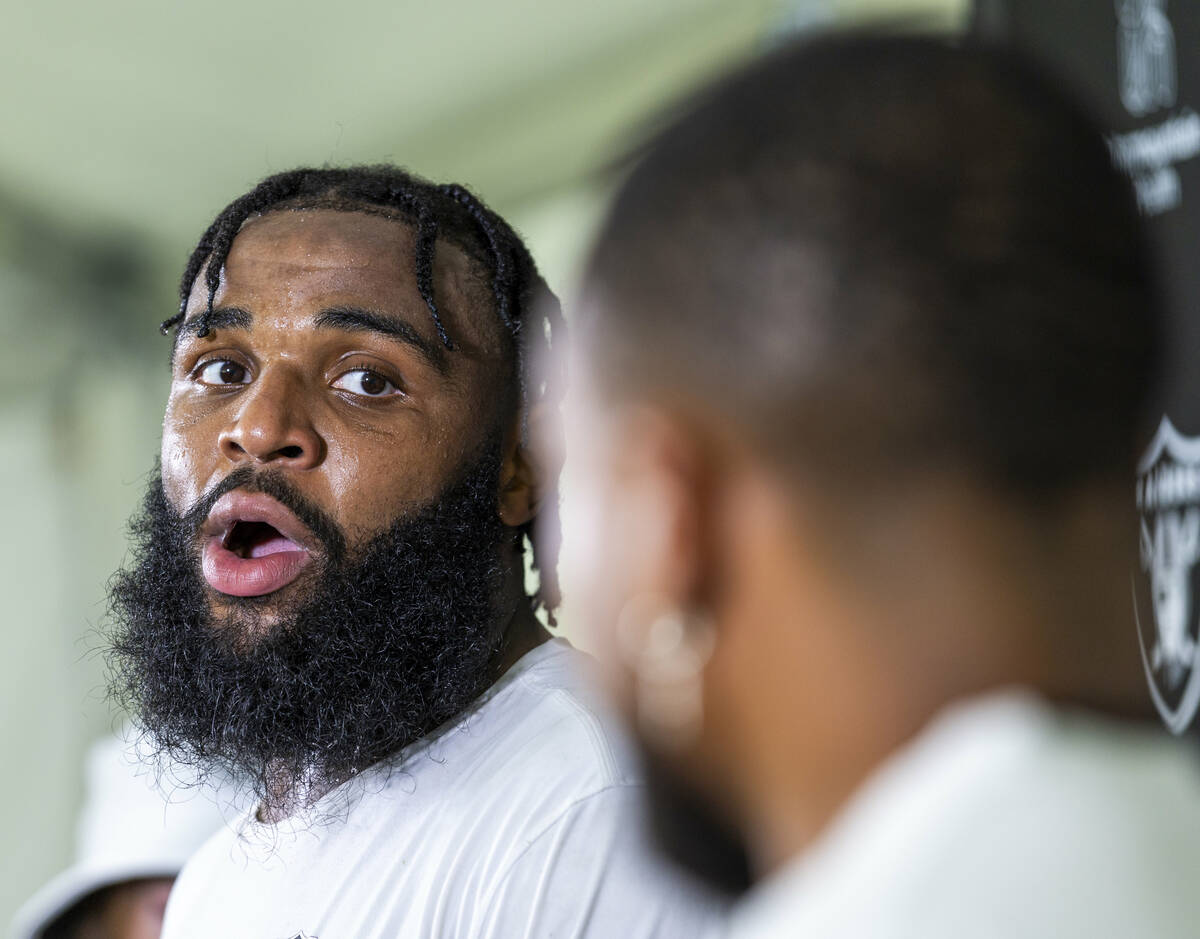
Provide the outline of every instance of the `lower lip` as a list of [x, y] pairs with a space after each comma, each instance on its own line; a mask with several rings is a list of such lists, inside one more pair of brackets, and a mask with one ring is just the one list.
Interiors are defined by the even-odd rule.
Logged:
[[206, 581], [214, 590], [230, 596], [243, 597], [263, 596], [274, 592], [293, 582], [310, 561], [310, 554], [304, 550], [282, 551], [255, 558], [243, 558], [223, 546], [220, 538], [212, 538], [205, 543], [202, 559], [202, 572]]

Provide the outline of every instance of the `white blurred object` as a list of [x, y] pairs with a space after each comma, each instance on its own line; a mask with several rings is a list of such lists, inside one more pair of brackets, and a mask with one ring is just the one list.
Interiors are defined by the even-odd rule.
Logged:
[[1051, 706], [1029, 692], [1013, 691], [984, 696], [950, 707], [868, 779], [811, 848], [772, 874], [736, 909], [729, 939], [910, 939], [1098, 939], [1105, 936], [1192, 939], [1198, 935], [1195, 876], [1200, 867], [1200, 762], [1190, 744], [1168, 735], [1160, 726], [1130, 724]]
[[96, 890], [133, 880], [176, 876], [189, 856], [224, 823], [224, 809], [232, 815], [235, 810], [231, 786], [200, 785], [192, 772], [176, 767], [159, 771], [147, 749], [117, 736], [94, 743], [86, 761], [86, 795], [77, 825], [75, 863], [46, 884], [19, 909], [13, 921], [11, 939], [40, 939], [43, 928]]

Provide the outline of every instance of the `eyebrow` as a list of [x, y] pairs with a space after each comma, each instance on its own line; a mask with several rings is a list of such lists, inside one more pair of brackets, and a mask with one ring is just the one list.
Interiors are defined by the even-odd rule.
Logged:
[[182, 338], [196, 335], [199, 330], [201, 321], [205, 321], [205, 325], [210, 329], [222, 328], [248, 330], [252, 324], [253, 316], [249, 311], [238, 307], [221, 307], [214, 310], [206, 316], [199, 314], [181, 324], [176, 332], [176, 346]]
[[449, 367], [443, 348], [427, 339], [406, 322], [380, 313], [354, 307], [334, 307], [319, 312], [314, 318], [314, 326], [319, 329], [333, 329], [355, 332], [370, 332], [410, 345], [432, 366], [440, 373], [447, 374]]
[[[407, 323], [383, 314], [355, 307], [333, 307], [317, 313], [313, 321], [315, 328], [374, 333], [411, 345], [432, 366], [441, 374], [448, 374], [449, 365], [442, 347], [428, 340]], [[240, 307], [221, 307], [213, 310], [208, 316], [206, 325], [211, 329], [250, 329], [254, 318], [252, 313]], [[174, 348], [184, 339], [198, 334], [202, 317], [198, 315], [178, 326]]]
[[[253, 316], [249, 311], [238, 307], [222, 307], [213, 310], [207, 317], [206, 327], [210, 329], [222, 328], [248, 330], [252, 324]], [[177, 329], [172, 343], [170, 359], [173, 364], [181, 343], [186, 339], [196, 336], [200, 329], [200, 324], [204, 317], [202, 313], [197, 315], [181, 323]]]

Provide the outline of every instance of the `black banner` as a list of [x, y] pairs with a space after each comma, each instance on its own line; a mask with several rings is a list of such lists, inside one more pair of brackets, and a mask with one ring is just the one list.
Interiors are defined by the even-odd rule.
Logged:
[[977, 33], [1024, 48], [1048, 64], [1085, 99], [1106, 126], [1113, 161], [1130, 175], [1163, 266], [1170, 318], [1161, 415], [1155, 434], [1145, 442], [1134, 498], [1140, 512], [1140, 571], [1133, 577], [1132, 599], [1150, 691], [1167, 725], [1178, 734], [1191, 726], [1200, 707], [1200, 3], [1195, 0], [976, 0], [972, 27]]

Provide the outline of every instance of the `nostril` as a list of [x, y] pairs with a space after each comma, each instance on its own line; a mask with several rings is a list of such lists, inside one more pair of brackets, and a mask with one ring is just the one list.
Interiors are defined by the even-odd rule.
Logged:
[[281, 448], [278, 452], [283, 456], [290, 459], [294, 459], [300, 457], [303, 453], [301, 446], [292, 445]]

